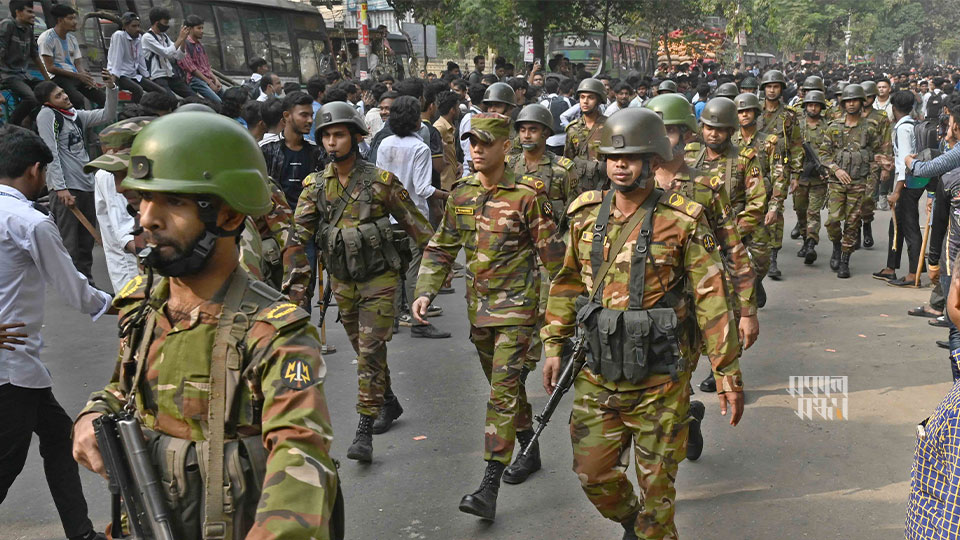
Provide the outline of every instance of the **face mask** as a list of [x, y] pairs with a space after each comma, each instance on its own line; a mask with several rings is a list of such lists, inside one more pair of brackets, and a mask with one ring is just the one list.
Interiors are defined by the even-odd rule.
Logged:
[[158, 29], [161, 33], [165, 33], [169, 30], [170, 26], [169, 25], [159, 24], [158, 25]]

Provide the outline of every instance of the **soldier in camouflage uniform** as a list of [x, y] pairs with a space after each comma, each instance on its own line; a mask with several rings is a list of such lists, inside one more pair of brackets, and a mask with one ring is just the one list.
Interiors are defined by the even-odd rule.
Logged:
[[811, 266], [817, 259], [816, 245], [819, 241], [821, 222], [821, 212], [826, 204], [827, 194], [826, 170], [822, 165], [822, 158], [819, 153], [825, 137], [828, 121], [821, 116], [826, 104], [823, 92], [816, 90], [809, 90], [804, 97], [804, 121], [800, 124], [804, 143], [804, 166], [800, 175], [792, 180], [793, 199], [798, 221], [796, 229], [797, 236], [791, 233], [792, 238], [804, 238], [804, 243], [796, 256], [804, 258], [804, 263]]
[[782, 245], [784, 223], [783, 216], [783, 204], [786, 198], [790, 179], [798, 176], [802, 169], [803, 154], [802, 137], [795, 111], [785, 106], [782, 101], [782, 94], [786, 87], [786, 80], [782, 72], [773, 69], [763, 74], [760, 86], [764, 99], [763, 113], [757, 118], [757, 129], [763, 133], [777, 136], [776, 149], [771, 157], [775, 159], [783, 175], [775, 172], [769, 204], [763, 223], [769, 227], [770, 236], [771, 258], [769, 274], [772, 279], [780, 279], [781, 273], [777, 265], [777, 257]]
[[[887, 116], [885, 111], [873, 108], [873, 104], [878, 94], [877, 84], [872, 81], [865, 81], [860, 84], [864, 89], [866, 99], [861, 113], [866, 119], [874, 121], [880, 130], [880, 146], [878, 154], [882, 156], [882, 160], [893, 161], [892, 122]], [[862, 231], [862, 245], [867, 248], [872, 248], [875, 242], [872, 233], [872, 223], [876, 206], [876, 199], [879, 195], [879, 186], [887, 177], [889, 173], [883, 169], [875, 157], [870, 166], [871, 170], [861, 209]], [[857, 248], [860, 242], [860, 238], [858, 238]]]
[[767, 202], [766, 189], [759, 156], [754, 148], [740, 148], [733, 144], [730, 139], [739, 126], [735, 102], [726, 98], [714, 98], [708, 101], [701, 114], [702, 136], [704, 143], [691, 143], [686, 146], [686, 160], [690, 167], [703, 171], [710, 176], [720, 177], [729, 196], [736, 219], [736, 223], [744, 244], [749, 252], [752, 266], [756, 275], [756, 301], [758, 307], [764, 307], [766, 296], [760, 277], [765, 275], [769, 266], [770, 248], [767, 230], [763, 223]]
[[856, 83], [845, 86], [840, 98], [840, 105], [846, 112], [844, 119], [836, 120], [829, 125], [820, 152], [823, 163], [832, 173], [828, 186], [828, 218], [826, 226], [829, 237], [833, 244], [833, 252], [830, 263], [831, 269], [835, 270], [839, 278], [850, 278], [849, 261], [859, 235], [861, 219], [860, 212], [862, 200], [870, 178], [870, 166], [882, 143], [879, 139], [881, 130], [876, 121], [861, 116], [865, 95], [862, 87]]
[[532, 419], [529, 407], [521, 408], [521, 390], [527, 351], [538, 321], [537, 302], [540, 286], [538, 258], [552, 276], [559, 269], [564, 246], [558, 237], [551, 204], [542, 191], [541, 181], [531, 176], [518, 176], [505, 166], [505, 157], [510, 147], [508, 118], [494, 113], [483, 113], [471, 117], [471, 129], [460, 137], [470, 138], [471, 152], [477, 173], [464, 178], [451, 190], [442, 223], [423, 253], [412, 311], [415, 318], [422, 320], [431, 301], [435, 298], [461, 249], [466, 251], [467, 301], [471, 340], [476, 346], [484, 373], [491, 385], [484, 434], [484, 457], [487, 467], [479, 489], [461, 499], [460, 510], [490, 520], [494, 519], [501, 477], [512, 456], [516, 439], [528, 440], [532, 435]]
[[[269, 286], [253, 279], [239, 267], [236, 240], [246, 215], [261, 216], [270, 210], [266, 165], [253, 139], [233, 119], [196, 112], [175, 114], [154, 121], [136, 137], [131, 152], [129, 175], [121, 187], [141, 192], [141, 222], [150, 252], [144, 259], [150, 273], [131, 280], [116, 296], [122, 339], [118, 363], [109, 385], [92, 395], [74, 425], [74, 455], [82, 465], [103, 474], [103, 465], [94, 434], [93, 420], [101, 415], [132, 410], [143, 426], [148, 446], [171, 511], [176, 539], [197, 540], [216, 534], [225, 539], [334, 538], [340, 533], [331, 524], [338, 491], [337, 471], [328, 453], [333, 436], [323, 390], [325, 366], [319, 352], [319, 338], [306, 313]], [[183, 161], [185, 155], [202, 157]], [[155, 282], [154, 271], [164, 276]]]
[[563, 156], [576, 162], [579, 173], [581, 190], [596, 189], [606, 181], [602, 159], [598, 154], [599, 135], [603, 125], [607, 118], [600, 110], [600, 105], [606, 102], [606, 91], [602, 82], [593, 78], [586, 78], [577, 87], [576, 95], [580, 105], [581, 116], [566, 127], [566, 139]]
[[[751, 265], [749, 256], [738, 231], [727, 191], [721, 177], [705, 175], [687, 166], [684, 157], [685, 143], [692, 142], [696, 135], [698, 126], [687, 100], [678, 94], [653, 97], [645, 106], [659, 114], [664, 122], [668, 138], [673, 146], [673, 158], [661, 164], [656, 171], [657, 184], [666, 191], [674, 191], [702, 205], [710, 228], [718, 242], [724, 266], [732, 310], [737, 315], [739, 335], [745, 350], [756, 341], [759, 331], [755, 290], [756, 275]], [[692, 400], [691, 407], [695, 421], [691, 423], [691, 433], [687, 451], [687, 459], [696, 460], [702, 447], [698, 421], [702, 418], [703, 404]], [[716, 392], [715, 380], [711, 374], [698, 385], [702, 391], [712, 393]]]
[[355, 439], [348, 451], [348, 458], [364, 462], [372, 461], [372, 434], [386, 432], [403, 411], [391, 388], [386, 345], [392, 336], [395, 313], [394, 301], [400, 277], [410, 259], [408, 238], [392, 231], [390, 216], [394, 218], [422, 250], [432, 234], [432, 229], [396, 176], [359, 158], [358, 145], [367, 132], [363, 118], [350, 105], [343, 102], [330, 102], [317, 113], [317, 132], [326, 151], [335, 157], [323, 172], [309, 175], [304, 181], [295, 216], [299, 241], [304, 244], [315, 237], [321, 261], [329, 273], [341, 320], [357, 356], [358, 386], [357, 411], [360, 417]]
[[[743, 387], [738, 358], [740, 348], [717, 245], [701, 205], [677, 193], [655, 189], [653, 169], [673, 156], [660, 116], [646, 109], [628, 108], [609, 117], [601, 136], [612, 190], [583, 192], [568, 209], [569, 228], [563, 265], [551, 285], [543, 337], [547, 356], [543, 370], [544, 388], [553, 392], [561, 367], [561, 351], [579, 323], [589, 345], [588, 361], [575, 380], [570, 429], [574, 459], [573, 467], [587, 496], [604, 517], [622, 523], [625, 539], [678, 537], [674, 516], [676, 492], [674, 482], [687, 448], [690, 378], [702, 350], [708, 354], [717, 384], [721, 409], [735, 426], [743, 413]], [[638, 498], [625, 472], [631, 442], [642, 496]]]

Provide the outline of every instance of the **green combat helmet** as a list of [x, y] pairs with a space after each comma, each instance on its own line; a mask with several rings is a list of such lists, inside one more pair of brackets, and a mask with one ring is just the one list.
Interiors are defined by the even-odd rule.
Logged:
[[759, 99], [756, 94], [748, 93], [742, 93], [735, 98], [734, 102], [737, 107], [737, 111], [740, 111], [752, 109], [761, 110], [761, 105]]
[[725, 97], [731, 99], [735, 99], [740, 93], [740, 91], [735, 83], [731, 82], [720, 84], [714, 94], [714, 97]]
[[674, 93], [678, 92], [678, 88], [676, 83], [672, 80], [667, 79], [661, 82], [658, 86], [657, 90], [658, 94], [669, 93]]
[[651, 110], [661, 116], [663, 121], [664, 125], [682, 125], [692, 132], [696, 133], [698, 127], [696, 119], [691, 109], [690, 103], [681, 95], [668, 93], [654, 97], [647, 102], [644, 107]]
[[759, 84], [756, 78], [752, 76], [746, 76], [742, 81], [740, 85], [741, 90], [745, 92], [750, 91], [754, 91], [758, 88]]
[[700, 122], [705, 125], [717, 128], [728, 128], [735, 129], [739, 128], [739, 123], [737, 111], [737, 106], [734, 101], [727, 98], [719, 97], [721, 98], [714, 98], [708, 101], [701, 113]]
[[502, 103], [514, 107], [516, 106], [516, 96], [515, 92], [511, 86], [502, 82], [497, 82], [488, 87], [485, 92], [482, 100], [484, 104], [491, 103]]
[[825, 96], [823, 92], [819, 90], [809, 90], [805, 95], [803, 99], [804, 105], [808, 103], [818, 103], [825, 107], [826, 107], [826, 103]]
[[601, 81], [595, 78], [586, 78], [581, 81], [578, 86], [575, 94], [579, 97], [579, 93], [588, 92], [593, 93], [600, 97], [601, 100], [605, 99], [607, 93], [605, 87]]
[[520, 124], [529, 122], [542, 125], [548, 133], [552, 135], [553, 131], [553, 115], [545, 106], [535, 103], [524, 106], [519, 113], [515, 122], [518, 128]]
[[316, 132], [320, 132], [323, 128], [338, 124], [346, 124], [354, 127], [361, 135], [367, 135], [368, 131], [365, 123], [363, 119], [355, 108], [345, 102], [339, 101], [324, 104], [317, 112], [315, 121], [316, 127]]
[[656, 154], [667, 160], [672, 159], [672, 147], [666, 133], [664, 122], [657, 113], [645, 108], [628, 108], [618, 111], [610, 116], [604, 124], [601, 132], [599, 152], [604, 155], [631, 154]]
[[174, 112], [180, 113], [181, 112], [203, 112], [217, 114], [217, 112], [211, 107], [205, 104], [201, 103], [187, 103], [176, 108]]
[[864, 88], [858, 84], [847, 84], [841, 92], [839, 102], [842, 103], [846, 101], [858, 99], [862, 101], [866, 99]]
[[815, 76], [808, 76], [804, 81], [801, 88], [805, 91], [816, 90], [823, 92], [825, 92], [824, 82], [822, 78], [814, 75]]
[[762, 76], [760, 83], [760, 88], [762, 88], [768, 84], [772, 84], [776, 83], [781, 84], [784, 89], [786, 86], [786, 79], [784, 75], [781, 71], [777, 70], [767, 70]]
[[876, 83], [872, 81], [864, 81], [859, 84], [863, 89], [866, 97], [876, 97], [878, 94], [878, 88]]

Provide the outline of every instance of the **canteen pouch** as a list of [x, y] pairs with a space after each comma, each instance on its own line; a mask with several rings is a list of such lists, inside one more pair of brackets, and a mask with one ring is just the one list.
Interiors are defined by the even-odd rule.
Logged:
[[322, 230], [317, 243], [320, 247], [322, 251], [322, 258], [325, 268], [337, 279], [341, 281], [351, 281], [352, 279], [347, 266], [346, 259], [346, 248], [343, 238], [343, 233], [342, 229], [331, 226]]
[[597, 315], [597, 331], [600, 343], [600, 374], [608, 380], [615, 381], [621, 379], [623, 372], [623, 340], [622, 311], [601, 308]]
[[374, 222], [364, 223], [357, 227], [348, 228], [326, 227], [318, 236], [318, 245], [323, 249], [323, 261], [329, 272], [340, 281], [364, 282], [389, 270], [404, 271], [413, 257], [406, 236], [397, 234], [392, 229], [386, 216]]

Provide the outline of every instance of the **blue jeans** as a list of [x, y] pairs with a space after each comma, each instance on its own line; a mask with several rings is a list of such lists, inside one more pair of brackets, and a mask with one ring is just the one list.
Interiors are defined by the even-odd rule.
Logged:
[[210, 86], [203, 80], [197, 77], [193, 77], [190, 82], [189, 85], [192, 90], [202, 97], [218, 105], [222, 103], [220, 96], [210, 88]]
[[[960, 332], [947, 315], [946, 319], [949, 324], [949, 340], [950, 350], [949, 359], [954, 383], [960, 380], [960, 365], [957, 364], [960, 362]], [[940, 277], [941, 285], [945, 293], [947, 297], [951, 281], [951, 276], [942, 273]], [[943, 313], [946, 315], [946, 306]]]

